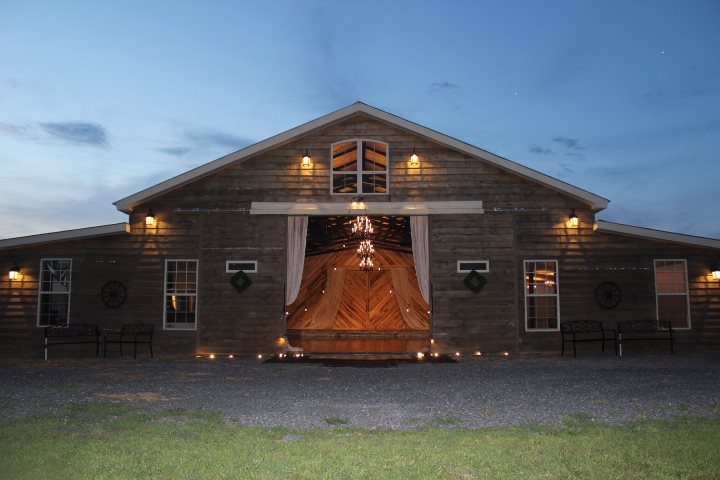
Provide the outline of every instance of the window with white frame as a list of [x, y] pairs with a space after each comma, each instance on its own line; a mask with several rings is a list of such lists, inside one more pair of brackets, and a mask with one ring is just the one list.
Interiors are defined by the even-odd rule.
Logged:
[[164, 329], [170, 329], [191, 330], [196, 328], [197, 321], [198, 261], [194, 259], [167, 259], [165, 272], [164, 305]]
[[526, 331], [554, 331], [559, 330], [560, 315], [559, 310], [559, 291], [558, 262], [554, 260], [525, 260], [524, 265], [525, 318], [526, 322]]
[[389, 156], [387, 143], [373, 140], [361, 139], [354, 139], [335, 143], [331, 147], [332, 168], [331, 183], [331, 193], [336, 194], [388, 194], [388, 160]]
[[38, 313], [37, 326], [63, 325], [69, 323], [72, 264], [72, 259], [41, 259], [38, 294]]
[[242, 271], [246, 273], [257, 273], [257, 260], [227, 260], [226, 263], [226, 273], [237, 273], [238, 271]]
[[468, 273], [474, 271], [481, 273], [489, 273], [489, 260], [457, 260], [457, 273]]
[[671, 322], [672, 328], [685, 329], [690, 329], [689, 293], [687, 275], [687, 262], [683, 259], [654, 259], [657, 314], [657, 320], [664, 322]]

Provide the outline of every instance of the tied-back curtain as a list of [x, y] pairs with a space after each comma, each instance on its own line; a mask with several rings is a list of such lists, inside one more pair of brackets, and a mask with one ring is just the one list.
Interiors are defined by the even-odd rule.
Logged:
[[329, 270], [327, 273], [327, 279], [324, 292], [308, 324], [308, 328], [324, 330], [332, 329], [340, 303], [343, 291], [345, 275], [345, 269], [341, 268], [336, 270]]
[[300, 288], [302, 279], [305, 256], [306, 241], [308, 225], [308, 216], [288, 216], [287, 264], [286, 299], [286, 305], [292, 304], [297, 298]]
[[411, 216], [410, 220], [412, 248], [417, 279], [423, 299], [430, 305], [430, 287], [429, 264], [429, 248], [428, 225], [428, 216]]
[[413, 306], [413, 296], [408, 277], [408, 268], [392, 268], [391, 273], [392, 285], [394, 289], [396, 301], [403, 320], [409, 329], [414, 330], [424, 330], [428, 328], [427, 323], [418, 318], [416, 310]]

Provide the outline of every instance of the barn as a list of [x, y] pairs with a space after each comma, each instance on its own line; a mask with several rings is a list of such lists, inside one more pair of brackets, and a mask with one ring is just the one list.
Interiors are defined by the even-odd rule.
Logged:
[[378, 353], [436, 352], [449, 354], [559, 352], [560, 324], [572, 320], [598, 320], [611, 330], [621, 320], [671, 321], [679, 350], [708, 350], [720, 345], [720, 240], [625, 225], [597, 219], [609, 200], [367, 104], [358, 102], [114, 202], [115, 207], [129, 216], [124, 223], [0, 240], [0, 348], [5, 355], [41, 356], [44, 326], [80, 323], [111, 329], [137, 321], [155, 326], [155, 352], [170, 355], [273, 355], [291, 350], [309, 353]]

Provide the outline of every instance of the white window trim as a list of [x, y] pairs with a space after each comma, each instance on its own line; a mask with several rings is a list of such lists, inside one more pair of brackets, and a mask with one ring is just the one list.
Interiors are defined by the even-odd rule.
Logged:
[[[554, 332], [560, 330], [561, 317], [560, 310], [560, 301], [559, 262], [555, 259], [531, 259], [527, 260], [524, 260], [523, 269], [522, 287], [524, 294], [524, 306], [523, 306], [525, 318], [525, 331], [530, 333], [537, 332]], [[538, 297], [547, 297], [556, 296], [557, 321], [557, 328], [551, 329], [528, 329], [528, 316], [527, 299], [529, 296]], [[530, 262], [551, 262], [555, 263], [555, 275], [556, 293], [554, 294], [529, 295], [526, 282], [527, 274], [527, 264]]]
[[457, 260], [457, 273], [469, 273], [473, 270], [461, 270], [460, 265], [462, 263], [479, 263], [481, 262], [486, 264], [487, 268], [482, 270], [474, 270], [480, 273], [490, 273], [490, 264], [489, 260]]
[[[174, 331], [196, 331], [199, 320], [199, 286], [200, 282], [199, 259], [170, 258], [165, 260], [165, 263], [163, 289], [163, 330]], [[168, 327], [166, 322], [167, 292], [167, 283], [168, 263], [172, 261], [175, 262], [188, 262], [192, 261], [196, 263], [196, 274], [195, 303], [195, 321], [193, 327]], [[183, 294], [175, 296], [194, 296], [190, 294]]]
[[[386, 195], [390, 194], [390, 160], [389, 143], [371, 138], [350, 138], [332, 143], [330, 147], [330, 194], [336, 196], [380, 195]], [[335, 172], [333, 162], [333, 154], [334, 146], [343, 143], [347, 143], [356, 140], [358, 156], [357, 161], [358, 167], [356, 171], [358, 191], [354, 193], [336, 193], [333, 191], [334, 183], [334, 176]], [[378, 192], [362, 192], [362, 174], [381, 173], [380, 171], [368, 171], [362, 170], [362, 142], [371, 142], [383, 144], [386, 146], [387, 163], [385, 172], [386, 178], [386, 192], [382, 193]], [[350, 171], [343, 171], [348, 175]], [[337, 172], [342, 174], [342, 171]]]
[[234, 269], [230, 269], [230, 263], [250, 263], [254, 264], [254, 268], [250, 270], [242, 270], [243, 272], [248, 273], [257, 273], [258, 271], [257, 267], [258, 263], [256, 260], [226, 260], [226, 273], [236, 273], [241, 270]]
[[685, 266], [685, 290], [687, 313], [687, 319], [688, 327], [682, 327], [672, 326], [672, 330], [691, 330], [692, 327], [691, 322], [691, 314], [690, 303], [688, 274], [687, 259], [670, 259], [662, 258], [653, 260], [654, 283], [656, 307], [656, 319], [658, 323], [661, 321], [659, 317], [659, 307], [658, 296], [680, 296], [684, 294], [659, 293], [657, 286], [657, 262], [662, 261], [683, 262]]
[[37, 305], [36, 326], [42, 328], [49, 326], [49, 325], [40, 325], [41, 302], [42, 294], [52, 292], [43, 292], [42, 287], [42, 282], [43, 262], [48, 261], [70, 261], [70, 280], [67, 294], [68, 296], [68, 305], [67, 324], [70, 324], [71, 314], [70, 316], [71, 311], [72, 273], [72, 258], [41, 258], [38, 276], [38, 298]]

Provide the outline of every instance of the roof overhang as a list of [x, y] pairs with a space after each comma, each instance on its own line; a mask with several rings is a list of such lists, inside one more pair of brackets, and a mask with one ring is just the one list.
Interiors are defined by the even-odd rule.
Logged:
[[105, 236], [125, 234], [130, 232], [130, 228], [129, 223], [122, 223], [112, 224], [78, 229], [56, 232], [0, 240], [0, 250], [18, 248], [53, 243], [76, 240]]
[[279, 134], [218, 159], [114, 202], [117, 209], [129, 214], [134, 207], [162, 194], [213, 173], [236, 162], [240, 162], [292, 141], [313, 131], [336, 123], [356, 114], [364, 114], [409, 131], [438, 143], [489, 163], [502, 169], [543, 185], [588, 204], [595, 211], [601, 210], [607, 207], [609, 200], [544, 174], [446, 135], [363, 103], [357, 102], [351, 105]]
[[634, 226], [600, 220], [597, 220], [597, 231], [601, 232], [666, 242], [676, 243], [707, 248], [720, 249], [720, 240], [716, 239], [688, 235]]

